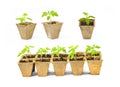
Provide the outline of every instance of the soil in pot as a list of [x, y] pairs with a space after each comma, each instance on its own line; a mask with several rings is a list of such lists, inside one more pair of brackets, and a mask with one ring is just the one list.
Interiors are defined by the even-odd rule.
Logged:
[[91, 39], [94, 28], [95, 24], [95, 20], [91, 19], [90, 22], [90, 24], [88, 26], [85, 21], [80, 22], [79, 27], [80, 25], [81, 32], [84, 39]]
[[85, 57], [84, 53], [80, 52], [76, 54], [74, 59], [70, 59], [70, 63], [73, 75], [82, 75], [83, 71], [84, 63], [85, 59], [83, 58]]
[[39, 76], [47, 76], [50, 62], [51, 56], [52, 55], [48, 54], [46, 55], [42, 55], [42, 58], [39, 54], [38, 57], [39, 58], [37, 58], [35, 63], [38, 75]]
[[84, 52], [78, 52], [75, 54], [75, 58], [69, 60], [72, 61], [83, 61], [85, 56]]
[[100, 60], [101, 59], [101, 55], [100, 54], [96, 54], [93, 56], [89, 53], [86, 54], [86, 59], [89, 60]]
[[93, 56], [90, 54], [86, 54], [86, 58], [88, 63], [89, 71], [90, 69], [90, 74], [95, 75], [99, 75], [100, 73], [101, 68], [102, 64], [103, 59], [102, 61], [101, 57], [101, 53]]
[[42, 57], [39, 55], [38, 55], [37, 59], [38, 57], [38, 61], [45, 62], [50, 62], [51, 60], [51, 54], [45, 54], [47, 55], [43, 54]]
[[94, 19], [90, 19], [90, 24], [88, 25], [87, 24], [85, 21], [81, 21], [80, 24], [80, 26], [90, 26], [94, 26], [95, 25], [94, 22], [95, 24]]
[[55, 21], [50, 21], [52, 22], [44, 22], [43, 25], [44, 27], [48, 38], [53, 39], [55, 39], [59, 37], [59, 32], [60, 34], [61, 28], [63, 23]]
[[31, 39], [35, 28], [36, 24], [31, 22], [26, 22], [24, 23], [20, 23], [16, 24], [18, 28], [21, 38], [27, 40], [27, 39]]
[[18, 63], [20, 69], [23, 76], [24, 77], [28, 77], [32, 76], [33, 65], [33, 61], [31, 60], [27, 60], [23, 59], [24, 60], [20, 60]]
[[63, 76], [65, 72], [66, 69], [67, 59], [66, 55], [60, 54], [60, 57], [57, 57], [55, 54], [53, 58], [53, 63], [54, 71], [56, 76]]
[[57, 62], [58, 61], [67, 61], [67, 58], [68, 54], [60, 54], [59, 57], [56, 55], [54, 55], [53, 61]]
[[36, 55], [34, 54], [25, 54], [23, 57], [23, 59], [35, 60]]

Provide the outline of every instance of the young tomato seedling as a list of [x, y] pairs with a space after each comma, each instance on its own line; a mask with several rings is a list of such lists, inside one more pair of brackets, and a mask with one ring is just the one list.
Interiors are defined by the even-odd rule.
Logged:
[[47, 11], [42, 13], [42, 17], [46, 17], [47, 21], [53, 21], [50, 19], [53, 19], [51, 18], [56, 16], [57, 18], [58, 14], [58, 13], [52, 10], [51, 11]]
[[73, 45], [68, 47], [69, 48], [68, 53], [68, 58], [70, 59], [74, 59], [75, 53], [76, 55], [76, 50], [79, 46], [78, 45], [74, 46]]
[[60, 57], [60, 53], [66, 53], [66, 51], [65, 47], [59, 46], [55, 46], [57, 47], [53, 47], [51, 51], [53, 55], [55, 55], [59, 57]]
[[80, 18], [79, 20], [80, 22], [85, 21], [88, 26], [90, 23], [90, 19], [94, 19], [95, 17], [90, 15], [86, 12], [83, 12], [84, 17]]
[[33, 19], [29, 18], [27, 13], [23, 13], [22, 15], [23, 16], [15, 19], [20, 21], [20, 23], [24, 23], [28, 20], [32, 20]]
[[100, 53], [101, 52], [97, 50], [100, 49], [100, 46], [96, 45], [91, 45], [93, 46], [87, 45], [86, 48], [86, 53], [90, 53], [92, 56], [96, 55]]
[[45, 47], [47, 48], [39, 48], [37, 52], [36, 53], [36, 54], [41, 56], [42, 59], [42, 56], [44, 53], [46, 57], [47, 55], [47, 54], [50, 49], [51, 48]]
[[[34, 46], [26, 46], [21, 50], [22, 51], [18, 53], [17, 57], [18, 57], [27, 53], [27, 54], [31, 54], [31, 48], [34, 48]], [[27, 56], [25, 54], [26, 57], [25, 58], [27, 59]]]

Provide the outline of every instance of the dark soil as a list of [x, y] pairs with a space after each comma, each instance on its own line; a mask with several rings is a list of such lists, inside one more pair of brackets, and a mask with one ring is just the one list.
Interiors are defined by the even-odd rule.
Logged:
[[51, 21], [53, 22], [48, 22], [48, 24], [56, 24], [56, 21]]
[[[89, 53], [87, 53], [86, 56], [93, 56]], [[99, 52], [98, 54], [93, 55], [95, 56], [100, 56]]]
[[[59, 57], [63, 57], [67, 57], [69, 55], [67, 54], [60, 54]], [[54, 55], [54, 57], [58, 57], [57, 55]]]
[[59, 57], [56, 55], [54, 55], [53, 61], [67, 61], [67, 58], [68, 54], [60, 54]]
[[100, 58], [89, 57], [89, 58], [86, 59], [88, 60], [100, 60]]
[[85, 56], [83, 55], [76, 54], [75, 57], [80, 57], [80, 58]]
[[[81, 22], [82, 27], [83, 26], [87, 26], [87, 23], [85, 22]], [[90, 22], [89, 26], [93, 26], [95, 24], [92, 22]]]
[[83, 52], [76, 52], [75, 56], [72, 60], [71, 58], [70, 61], [83, 61], [84, 60], [84, 56], [85, 56]]
[[28, 56], [23, 56], [23, 59], [30, 58], [35, 58], [36, 55], [26, 55]]
[[20, 60], [20, 64], [21, 63], [33, 62], [32, 60]]
[[[82, 26], [88, 26], [86, 22], [85, 21], [81, 21], [80, 24]], [[94, 22], [91, 18], [89, 26], [93, 26], [94, 24]]]
[[86, 56], [87, 60], [100, 60], [100, 54], [97, 54], [92, 56], [92, 55], [87, 53]]
[[36, 62], [50, 62], [50, 59], [46, 58], [39, 58], [41, 59], [37, 59]]
[[54, 58], [53, 61], [67, 61], [67, 58], [63, 58], [62, 57], [58, 58]]
[[94, 57], [88, 57], [87, 60], [94, 60]]
[[70, 59], [70, 61], [83, 61], [85, 59], [81, 58], [76, 58], [78, 59]]
[[[51, 58], [51, 54], [44, 54], [43, 53], [42, 58]], [[41, 55], [38, 55], [38, 58], [41, 58]]]

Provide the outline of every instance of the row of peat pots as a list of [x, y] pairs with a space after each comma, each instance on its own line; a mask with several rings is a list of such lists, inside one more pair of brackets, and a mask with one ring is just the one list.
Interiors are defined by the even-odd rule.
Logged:
[[[61, 28], [63, 24], [62, 22], [55, 21], [51, 21], [51, 18], [59, 15], [58, 14], [58, 13], [54, 11], [46, 11], [48, 12], [43, 12], [42, 15], [42, 17], [46, 17], [46, 18], [48, 22], [44, 22], [42, 23], [44, 27], [48, 38], [53, 39], [55, 39], [59, 37], [59, 34], [61, 30]], [[23, 13], [22, 17], [18, 18], [15, 19], [20, 21], [20, 23], [16, 24], [18, 28], [21, 38], [27, 40], [27, 39], [31, 39], [36, 25], [36, 23], [28, 22], [25, 21], [27, 20], [31, 20], [33, 19], [29, 18], [27, 13]], [[94, 16], [90, 16], [87, 12], [83, 12], [84, 17], [80, 18], [79, 20], [79, 24], [83, 38], [86, 39], [91, 39], [92, 34], [95, 24], [95, 18]]]
[[59, 57], [55, 55], [53, 57], [49, 54], [45, 55], [42, 55], [42, 57], [39, 55], [27, 55], [21, 56], [23, 57], [19, 60], [18, 64], [23, 76], [26, 77], [32, 76], [32, 74], [35, 70], [35, 66], [36, 67], [38, 76], [46, 76], [48, 75], [49, 65], [51, 63], [53, 64], [54, 70], [56, 76], [63, 76], [66, 70], [66, 66], [69, 61], [70, 63], [73, 75], [82, 75], [83, 71], [84, 63], [86, 59], [87, 61], [90, 72], [90, 74], [95, 75], [99, 75], [100, 73], [100, 71], [102, 63], [101, 54], [94, 56], [90, 56], [90, 54], [85, 55], [83, 52], [80, 52], [76, 54], [74, 59], [67, 59], [68, 54], [60, 54], [60, 56]]

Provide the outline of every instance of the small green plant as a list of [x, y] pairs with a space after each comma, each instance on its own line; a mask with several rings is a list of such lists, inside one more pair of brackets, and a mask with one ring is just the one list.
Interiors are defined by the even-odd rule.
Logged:
[[91, 45], [93, 46], [87, 45], [86, 48], [86, 53], [91, 53], [89, 54], [94, 55], [99, 54], [98, 48], [99, 50], [100, 48], [100, 46], [96, 45]]
[[73, 59], [74, 59], [75, 53], [76, 55], [76, 50], [79, 46], [78, 45], [74, 46], [73, 45], [68, 47], [70, 49], [68, 51], [69, 55], [68, 53], [68, 58]]
[[56, 16], [57, 18], [58, 14], [58, 13], [52, 10], [51, 11], [47, 11], [42, 13], [42, 17], [47, 17], [45, 18], [49, 21], [50, 20], [51, 22], [51, 18]]
[[85, 17], [80, 18], [79, 21], [82, 22], [80, 21], [85, 21], [88, 26], [90, 23], [90, 19], [96, 18], [94, 16], [90, 16], [87, 12], [83, 12], [83, 14]]
[[59, 58], [60, 53], [66, 53], [66, 51], [65, 47], [59, 46], [55, 46], [57, 47], [53, 47], [51, 51], [53, 55], [57, 55]]
[[45, 47], [47, 48], [39, 48], [37, 52], [36, 53], [37, 55], [40, 54], [41, 58], [44, 53], [46, 57], [46, 55], [50, 49], [51, 48]]
[[20, 56], [26, 53], [30, 54], [31, 53], [30, 49], [35, 47], [33, 46], [26, 46], [20, 51], [22, 52], [19, 52], [17, 56], [19, 57]]
[[26, 22], [26, 20], [31, 20], [33, 19], [29, 18], [27, 13], [23, 13], [22, 16], [23, 17], [17, 18], [15, 19], [20, 21], [20, 23], [22, 23]]

